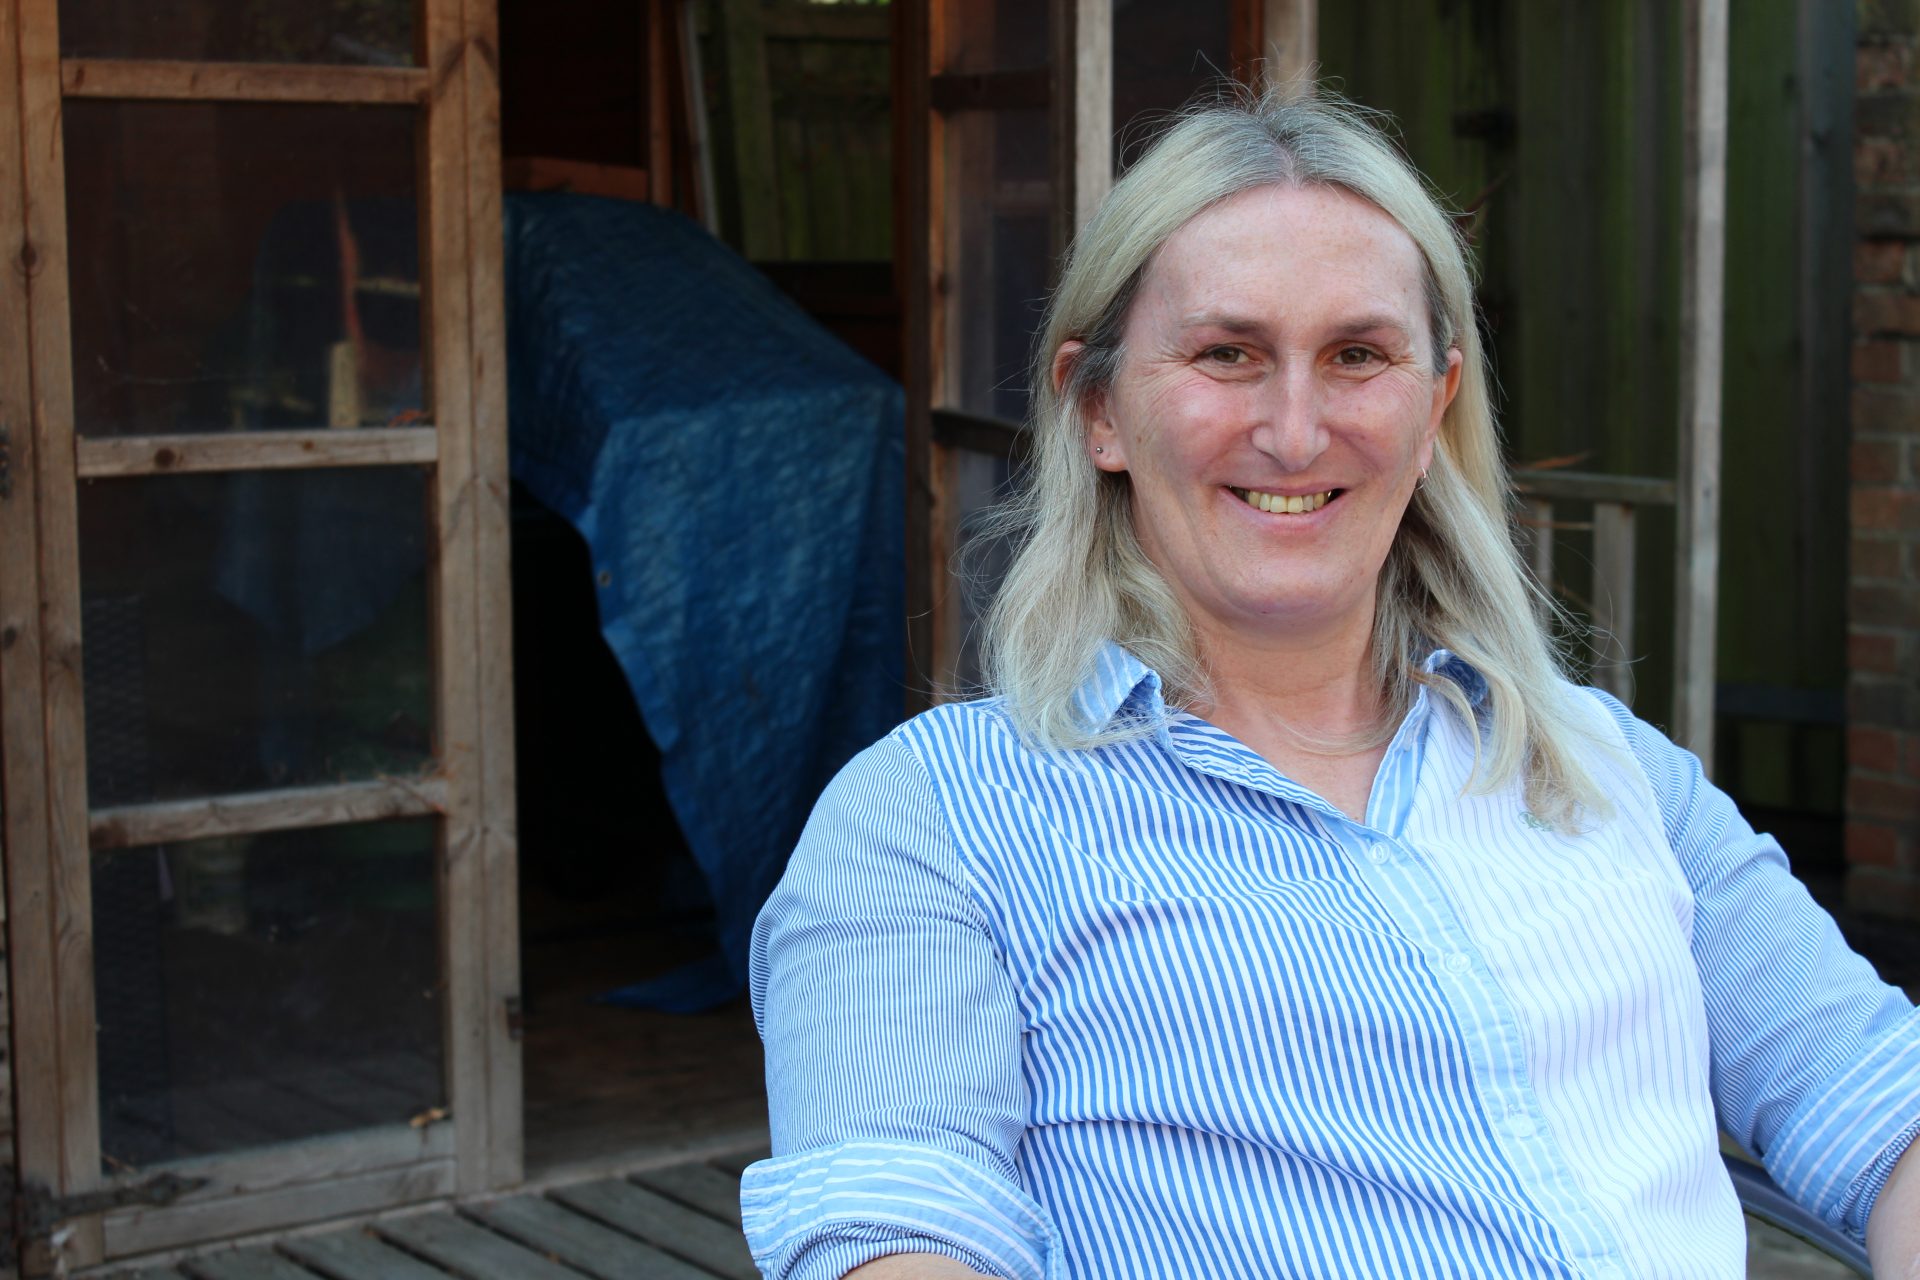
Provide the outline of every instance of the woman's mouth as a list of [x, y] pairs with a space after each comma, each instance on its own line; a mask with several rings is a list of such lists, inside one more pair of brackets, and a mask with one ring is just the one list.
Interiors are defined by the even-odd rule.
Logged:
[[1264, 512], [1279, 514], [1304, 514], [1316, 511], [1338, 496], [1343, 491], [1335, 489], [1303, 495], [1288, 496], [1247, 489], [1233, 488], [1232, 492], [1244, 502]]

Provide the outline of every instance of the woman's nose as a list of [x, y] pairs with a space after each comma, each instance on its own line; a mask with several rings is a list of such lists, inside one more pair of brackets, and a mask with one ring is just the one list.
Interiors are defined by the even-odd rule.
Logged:
[[1285, 367], [1275, 371], [1261, 387], [1253, 436], [1254, 445], [1270, 456], [1288, 473], [1305, 472], [1326, 449], [1329, 438], [1324, 423], [1318, 387], [1310, 368]]

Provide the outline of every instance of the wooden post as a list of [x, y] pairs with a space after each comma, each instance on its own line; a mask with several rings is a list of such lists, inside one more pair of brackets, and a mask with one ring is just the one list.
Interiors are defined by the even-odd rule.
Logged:
[[674, 204], [671, 137], [671, 97], [669, 43], [672, 36], [667, 7], [673, 0], [646, 0], [646, 56], [645, 69], [647, 88], [646, 115], [647, 125], [646, 148], [650, 201], [671, 208]]
[[1265, 63], [1261, 83], [1268, 85], [1298, 85], [1304, 88], [1316, 69], [1318, 0], [1262, 0], [1263, 26], [1261, 46]]
[[1594, 508], [1594, 565], [1591, 621], [1595, 631], [1593, 684], [1630, 704], [1633, 685], [1631, 667], [1635, 621], [1635, 511], [1630, 504], [1598, 501]]
[[[510, 492], [507, 409], [501, 139], [496, 0], [464, 0], [465, 157], [467, 238], [471, 333], [467, 348], [471, 403], [476, 611], [469, 642], [477, 648], [479, 901], [484, 1017], [481, 1046], [485, 1062], [485, 1149], [478, 1177], [489, 1190], [516, 1184], [523, 1178], [523, 1076], [518, 1027], [510, 1021], [521, 995], [519, 938], [510, 553]], [[655, 200], [664, 204], [671, 164], [660, 168]], [[667, 99], [661, 93], [661, 130], [666, 128]], [[664, 42], [668, 26], [662, 21], [654, 33]], [[653, 0], [661, 18], [666, 0]]]
[[[16, 982], [16, 1054], [49, 1054], [26, 1070], [53, 1072], [52, 1091], [21, 1099], [20, 1173], [68, 1194], [93, 1189], [100, 1182], [98, 1089], [92, 955], [92, 916], [89, 856], [69, 294], [57, 0], [20, 0], [17, 22], [25, 226], [15, 279], [26, 281], [33, 383], [32, 431], [37, 489], [46, 843], [14, 860], [14, 869], [38, 862], [39, 884], [12, 884], [15, 903], [28, 903], [39, 919], [15, 921], [15, 928], [45, 929], [52, 967], [39, 988]], [[61, 1258], [71, 1268], [99, 1261], [103, 1243], [98, 1216], [77, 1220]]]
[[905, 391], [905, 501], [906, 709], [910, 715], [930, 705], [933, 646], [932, 471], [931, 410], [934, 353], [936, 349], [934, 247], [943, 231], [936, 223], [933, 168], [941, 125], [931, 109], [933, 0], [897, 0], [891, 6], [893, 23], [892, 122], [894, 137], [894, 282], [903, 320], [902, 374]]
[[1680, 412], [1677, 519], [1675, 701], [1672, 730], [1677, 743], [1696, 753], [1711, 776], [1717, 620], [1726, 161], [1728, 0], [1686, 0], [1683, 21], [1683, 157]]
[[1052, 0], [1053, 80], [1051, 103], [1054, 182], [1053, 250], [1056, 268], [1070, 243], [1111, 187], [1113, 170], [1113, 77], [1112, 0]]
[[1553, 586], [1554, 531], [1553, 527], [1554, 507], [1551, 501], [1540, 498], [1527, 498], [1524, 503], [1527, 512], [1529, 540], [1528, 547], [1529, 559], [1533, 572], [1543, 591], [1551, 593]]

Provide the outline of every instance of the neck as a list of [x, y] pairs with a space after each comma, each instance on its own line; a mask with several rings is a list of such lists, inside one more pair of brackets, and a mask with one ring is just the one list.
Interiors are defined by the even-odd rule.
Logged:
[[1377, 727], [1383, 710], [1381, 690], [1373, 676], [1371, 659], [1372, 611], [1344, 625], [1309, 635], [1253, 635], [1196, 627], [1199, 651], [1211, 685], [1209, 704], [1199, 710], [1211, 721], [1243, 738], [1265, 738], [1290, 725], [1321, 741], [1363, 737]]

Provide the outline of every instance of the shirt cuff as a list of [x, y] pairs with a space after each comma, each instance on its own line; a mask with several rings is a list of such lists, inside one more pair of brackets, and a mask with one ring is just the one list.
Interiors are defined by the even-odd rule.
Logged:
[[1764, 1158], [1774, 1179], [1790, 1196], [1836, 1228], [1863, 1239], [1868, 1215], [1899, 1157], [1920, 1133], [1920, 1009], [1901, 1019], [1866, 1052], [1805, 1101]]
[[813, 1276], [838, 1278], [853, 1267], [896, 1252], [930, 1252], [951, 1256], [984, 1274], [1015, 1280], [1050, 1280], [1058, 1275], [1053, 1231], [1037, 1203], [1014, 1185], [948, 1152], [918, 1145], [853, 1142], [759, 1162], [742, 1174], [742, 1224], [757, 1265], [770, 1280], [812, 1280]]

